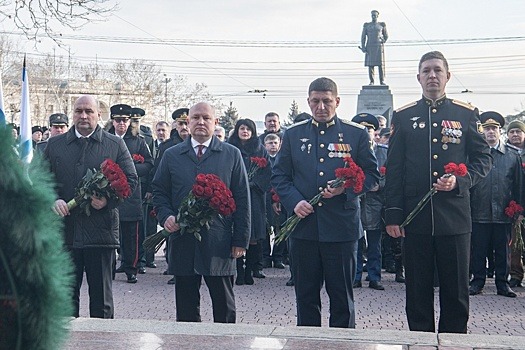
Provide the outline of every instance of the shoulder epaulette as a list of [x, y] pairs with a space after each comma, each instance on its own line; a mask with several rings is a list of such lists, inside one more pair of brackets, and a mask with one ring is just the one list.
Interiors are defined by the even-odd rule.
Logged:
[[455, 104], [471, 110], [475, 110], [476, 108], [476, 107], [470, 104], [459, 100], [453, 99], [452, 98], [452, 103], [454, 103]]
[[414, 106], [417, 105], [417, 101], [413, 101], [413, 102], [407, 104], [395, 110], [396, 114], [397, 113], [406, 109]]
[[364, 129], [366, 128], [365, 126], [348, 120], [340, 118], [340, 121], [343, 123], [356, 127], [360, 129]]
[[288, 130], [300, 125], [303, 125], [309, 122], [310, 120], [311, 119], [307, 119], [297, 123], [295, 123], [289, 126], [288, 125], [286, 130]]
[[388, 145], [381, 144], [377, 144], [377, 147], [380, 148], [388, 149]]

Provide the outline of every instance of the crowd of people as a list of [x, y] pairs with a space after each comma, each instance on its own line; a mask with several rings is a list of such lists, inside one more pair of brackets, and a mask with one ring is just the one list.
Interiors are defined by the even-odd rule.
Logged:
[[[439, 286], [440, 308], [438, 332], [466, 333], [469, 314], [469, 297], [482, 293], [487, 276], [495, 278], [498, 296], [517, 297], [511, 288], [523, 286], [523, 250], [514, 243], [521, 232], [506, 212], [509, 202], [523, 203], [523, 172], [525, 140], [525, 124], [517, 119], [509, 124], [504, 135], [505, 118], [496, 112], [479, 113], [474, 106], [446, 97], [445, 88], [451, 76], [446, 58], [436, 50], [421, 57], [417, 77], [422, 89], [422, 98], [395, 111], [389, 124], [385, 117], [362, 112], [349, 120], [336, 115], [340, 100], [336, 83], [328, 78], [316, 78], [309, 86], [307, 99], [311, 114], [301, 113], [285, 131], [276, 112], [265, 114], [265, 130], [259, 134], [253, 119], [241, 118], [227, 136], [212, 105], [203, 102], [173, 111], [171, 124], [159, 120], [152, 129], [139, 123], [146, 111], [123, 104], [111, 106], [111, 119], [105, 127], [100, 126], [98, 103], [94, 96], [81, 96], [75, 103], [71, 128], [68, 116], [60, 113], [49, 116], [49, 139], [41, 141], [42, 129], [33, 129], [35, 147], [49, 162], [58, 184], [54, 211], [65, 219], [65, 244], [73, 259], [76, 280], [73, 299], [78, 317], [79, 293], [85, 271], [89, 287], [90, 317], [114, 318], [111, 284], [115, 273], [126, 273], [128, 283], [136, 283], [147, 268], [156, 268], [153, 252], [142, 249], [144, 238], [157, 233], [159, 225], [170, 234], [164, 250], [168, 265], [169, 284], [174, 284], [177, 321], [200, 322], [200, 286], [203, 278], [212, 298], [214, 322], [232, 323], [236, 320], [234, 288], [255, 283], [254, 278], [265, 279], [264, 268], [291, 269], [287, 286], [295, 286], [298, 326], [321, 326], [321, 289], [324, 284], [330, 300], [330, 327], [355, 328], [354, 289], [362, 287], [365, 273], [369, 288], [379, 291], [386, 289], [381, 282], [382, 271], [395, 274], [395, 282], [406, 283], [406, 309], [410, 330], [435, 332], [434, 288]], [[215, 216], [197, 240], [193, 234], [176, 234], [182, 228], [176, 217], [198, 174], [216, 174], [233, 194], [237, 209], [231, 216]], [[66, 206], [87, 169], [98, 168], [104, 159], [111, 158], [123, 169], [134, 194], [121, 204], [104, 197], [91, 198], [91, 216]], [[356, 192], [353, 188], [331, 187], [335, 170], [344, 166], [345, 157], [351, 157], [364, 173], [363, 189]], [[274, 245], [272, 237], [279, 234], [285, 220], [295, 214], [300, 220], [288, 240]], [[432, 187], [435, 192], [412, 222], [403, 222]], [[465, 176], [445, 174], [443, 170], [448, 163], [465, 164], [468, 172]], [[254, 157], [267, 162], [254, 171]], [[308, 201], [321, 192], [322, 199], [314, 206]], [[117, 268], [115, 249], [119, 252], [120, 264]]]

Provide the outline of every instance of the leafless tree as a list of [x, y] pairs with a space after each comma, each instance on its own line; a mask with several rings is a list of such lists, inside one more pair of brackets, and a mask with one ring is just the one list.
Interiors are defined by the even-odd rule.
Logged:
[[23, 31], [28, 38], [38, 41], [38, 35], [44, 34], [59, 43], [60, 39], [57, 29], [61, 27], [76, 29], [83, 26], [91, 21], [104, 19], [109, 14], [117, 8], [115, 0], [0, 0], [0, 20], [10, 21], [19, 29]]

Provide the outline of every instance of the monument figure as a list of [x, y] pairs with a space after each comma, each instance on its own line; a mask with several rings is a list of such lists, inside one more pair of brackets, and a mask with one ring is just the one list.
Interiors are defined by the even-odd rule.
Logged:
[[365, 54], [365, 66], [367, 66], [369, 70], [370, 85], [374, 85], [374, 67], [378, 66], [380, 84], [385, 85], [384, 81], [385, 73], [384, 44], [388, 40], [388, 35], [385, 22], [378, 22], [379, 12], [376, 10], [372, 10], [371, 15], [372, 21], [364, 23], [361, 39], [361, 46], [359, 47]]

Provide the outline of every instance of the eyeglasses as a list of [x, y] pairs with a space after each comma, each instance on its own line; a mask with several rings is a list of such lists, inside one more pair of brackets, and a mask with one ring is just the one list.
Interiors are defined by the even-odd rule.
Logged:
[[114, 118], [113, 120], [117, 123], [126, 123], [131, 119], [127, 118]]

